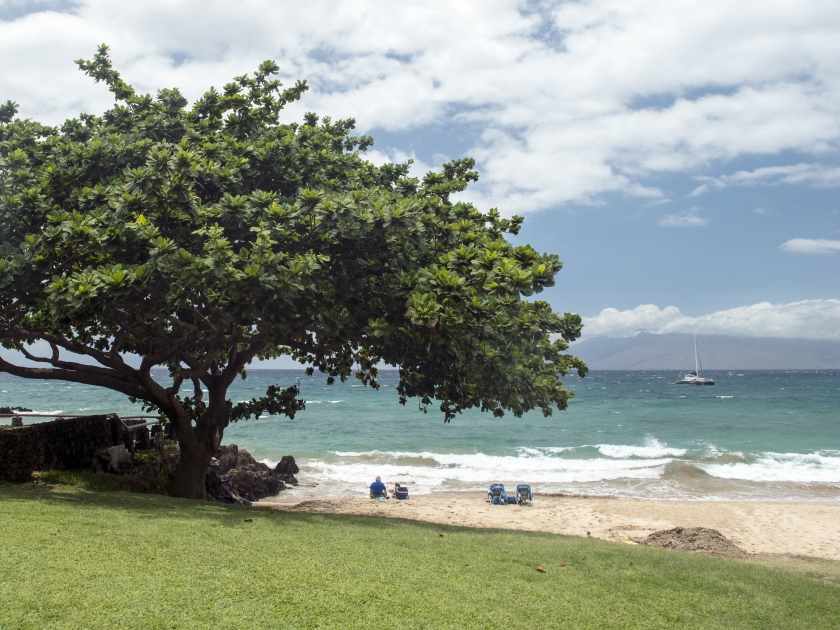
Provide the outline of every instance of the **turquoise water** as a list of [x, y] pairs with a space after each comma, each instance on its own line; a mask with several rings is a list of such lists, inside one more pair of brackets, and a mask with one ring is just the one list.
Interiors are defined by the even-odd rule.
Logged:
[[[308, 407], [294, 419], [267, 417], [233, 424], [225, 433], [225, 443], [237, 443], [258, 458], [272, 462], [289, 453], [302, 465], [301, 481], [318, 484], [324, 494], [360, 493], [375, 475], [412, 484], [415, 492], [484, 489], [490, 482], [531, 483], [538, 491], [674, 498], [840, 500], [840, 370], [777, 372], [766, 371], [710, 372], [718, 383], [713, 387], [677, 386], [675, 372], [594, 372], [584, 379], [568, 377], [565, 385], [577, 393], [568, 410], [544, 419], [540, 413], [498, 419], [478, 412], [466, 413], [446, 425], [436, 408], [425, 414], [411, 401], [404, 407], [397, 403], [395, 372], [382, 372], [379, 392], [350, 381], [328, 386], [323, 376], [306, 377], [303, 371], [253, 370], [246, 381], [237, 381], [230, 393], [235, 402], [260, 395], [271, 382], [286, 385], [299, 381]], [[23, 406], [50, 413], [141, 413], [121, 395], [72, 383], [31, 381], [0, 374], [0, 406]]]

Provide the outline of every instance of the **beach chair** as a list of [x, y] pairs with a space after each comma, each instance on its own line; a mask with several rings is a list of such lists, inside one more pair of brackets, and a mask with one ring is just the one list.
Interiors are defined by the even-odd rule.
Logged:
[[516, 489], [516, 502], [520, 505], [526, 502], [531, 503], [533, 502], [533, 494], [529, 485], [523, 484], [519, 484]]
[[488, 497], [492, 505], [503, 505], [507, 503], [507, 496], [503, 484], [492, 484], [488, 492]]
[[394, 497], [398, 500], [405, 500], [409, 499], [408, 488], [405, 486], [396, 483], [394, 493]]

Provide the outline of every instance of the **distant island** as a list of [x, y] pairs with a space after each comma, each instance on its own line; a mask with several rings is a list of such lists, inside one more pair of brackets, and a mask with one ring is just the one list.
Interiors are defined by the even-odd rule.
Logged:
[[[840, 369], [840, 342], [816, 340], [742, 337], [698, 334], [701, 361], [705, 370], [764, 369]], [[694, 348], [691, 334], [659, 334], [643, 333], [633, 337], [625, 338], [595, 337], [574, 343], [570, 351], [588, 363], [590, 370], [686, 370], [694, 368]]]

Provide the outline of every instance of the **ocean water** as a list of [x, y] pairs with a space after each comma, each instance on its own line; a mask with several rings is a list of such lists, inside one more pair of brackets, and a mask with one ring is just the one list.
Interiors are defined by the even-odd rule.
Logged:
[[[299, 382], [308, 407], [295, 418], [263, 417], [233, 424], [226, 431], [224, 441], [247, 449], [257, 458], [273, 465], [283, 455], [294, 455], [301, 467], [300, 482], [314, 486], [319, 496], [363, 495], [374, 477], [408, 483], [413, 493], [485, 490], [490, 483], [530, 483], [536, 492], [675, 499], [840, 501], [840, 370], [708, 372], [718, 383], [712, 387], [676, 386], [677, 373], [669, 371], [594, 372], [583, 379], [569, 376], [564, 384], [576, 394], [568, 409], [545, 419], [540, 412], [499, 418], [476, 411], [462, 414], [447, 425], [435, 407], [424, 414], [413, 400], [401, 407], [395, 390], [397, 372], [381, 372], [381, 390], [370, 390], [353, 380], [328, 386], [324, 376], [307, 377], [302, 370], [252, 370], [247, 380], [236, 382], [229, 393], [235, 402], [261, 395], [269, 384]], [[29, 381], [0, 374], [0, 406], [22, 406], [53, 414], [118, 412], [123, 415], [142, 412], [120, 394], [66, 382]]]

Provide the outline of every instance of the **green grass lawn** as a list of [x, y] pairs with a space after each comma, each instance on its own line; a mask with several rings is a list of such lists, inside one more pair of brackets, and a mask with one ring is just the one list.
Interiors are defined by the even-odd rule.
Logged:
[[471, 530], [383, 518], [310, 515], [178, 500], [161, 496], [10, 485], [0, 486], [0, 628], [328, 628], [694, 628], [836, 628], [840, 622], [840, 587], [806, 575], [753, 563], [561, 536], [492, 530]]

